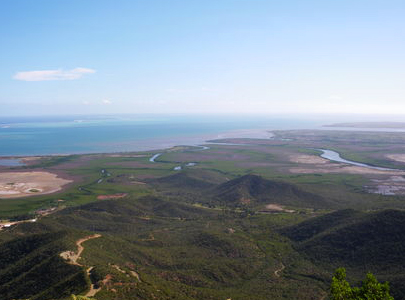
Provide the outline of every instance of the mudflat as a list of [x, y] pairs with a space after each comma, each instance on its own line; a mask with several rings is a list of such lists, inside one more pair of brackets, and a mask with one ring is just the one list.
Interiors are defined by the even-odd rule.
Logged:
[[386, 157], [392, 160], [400, 162], [405, 163], [405, 154], [387, 154]]
[[73, 181], [58, 177], [58, 175], [50, 172], [40, 171], [35, 171], [31, 172], [6, 172], [0, 173], [0, 198], [16, 198], [36, 195], [49, 194], [61, 190], [63, 186]]

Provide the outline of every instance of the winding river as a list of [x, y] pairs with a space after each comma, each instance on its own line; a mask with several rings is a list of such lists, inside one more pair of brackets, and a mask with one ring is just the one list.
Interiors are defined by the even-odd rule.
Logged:
[[148, 160], [151, 162], [155, 162], [155, 158], [156, 159], [164, 153], [158, 153], [154, 155]]
[[331, 150], [323, 149], [315, 149], [323, 152], [320, 156], [323, 158], [333, 161], [343, 163], [349, 164], [357, 166], [364, 167], [377, 170], [392, 171], [397, 170], [388, 168], [378, 167], [366, 164], [348, 160], [342, 158], [339, 153]]

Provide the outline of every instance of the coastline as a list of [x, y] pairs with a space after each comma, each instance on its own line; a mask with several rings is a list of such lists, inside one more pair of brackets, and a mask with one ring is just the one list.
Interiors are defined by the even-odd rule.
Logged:
[[[115, 148], [110, 150], [106, 149], [102, 151], [74, 151], [66, 152], [60, 151], [56, 152], [32, 153], [28, 153], [20, 155], [14, 153], [6, 154], [0, 154], [0, 160], [20, 160], [24, 162], [24, 160], [31, 160], [32, 158], [53, 157], [57, 157], [75, 155], [109, 154], [131, 153], [138, 152], [150, 152], [165, 151], [171, 148], [181, 145], [191, 147], [203, 147], [207, 144], [212, 144], [214, 140], [229, 138], [242, 138], [265, 139], [270, 139], [274, 136], [269, 129], [240, 129], [213, 134], [209, 134], [190, 136], [181, 136], [147, 139], [132, 141], [128, 141], [117, 144]], [[101, 148], [108, 146], [107, 144], [99, 146]], [[0, 168], [5, 166], [0, 164]]]

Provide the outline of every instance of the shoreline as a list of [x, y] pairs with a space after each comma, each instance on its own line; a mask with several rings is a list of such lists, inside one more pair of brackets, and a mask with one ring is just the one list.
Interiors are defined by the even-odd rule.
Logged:
[[[27, 158], [36, 157], [40, 158], [47, 157], [58, 157], [76, 155], [92, 155], [115, 154], [120, 154], [144, 152], [153, 152], [164, 151], [174, 147], [182, 146], [191, 147], [204, 147], [205, 144], [213, 144], [212, 140], [217, 140], [227, 138], [242, 138], [265, 139], [271, 139], [273, 135], [272, 130], [266, 129], [241, 129], [212, 134], [196, 135], [179, 137], [177, 136], [166, 138], [162, 138], [138, 140], [121, 143], [123, 149], [92, 151], [76, 151], [66, 152], [44, 153], [9, 154], [0, 154], [0, 160], [13, 159], [19, 160]], [[127, 143], [133, 143], [134, 142], [137, 144], [129, 147]], [[0, 163], [0, 167], [3, 167]]]
[[[275, 138], [273, 132], [296, 130], [314, 130], [356, 132], [382, 132], [401, 133], [405, 131], [400, 131], [396, 128], [383, 128], [329, 127], [322, 122], [305, 122], [293, 119], [286, 123], [284, 119], [279, 123], [276, 123], [281, 120], [265, 120], [260, 124], [252, 124], [252, 120], [247, 120], [244, 128], [232, 129], [223, 127], [231, 127], [235, 125], [223, 126], [223, 121], [214, 120], [210, 128], [205, 121], [200, 129], [195, 126], [190, 130], [180, 132], [173, 129], [165, 134], [165, 126], [158, 122], [149, 123], [154, 126], [149, 135], [142, 132], [149, 124], [142, 123], [131, 132], [134, 123], [128, 123], [128, 127], [120, 123], [117, 134], [113, 136], [107, 135], [104, 139], [100, 139], [100, 133], [93, 138], [83, 139], [82, 131], [75, 131], [79, 136], [69, 141], [58, 142], [47, 140], [42, 144], [39, 134], [43, 128], [38, 126], [38, 132], [34, 131], [31, 136], [31, 142], [17, 144], [12, 143], [0, 151], [0, 159], [19, 159], [27, 157], [38, 156], [42, 157], [101, 154], [143, 152], [151, 152], [163, 150], [180, 145], [195, 146], [207, 144], [214, 140], [236, 138], [267, 139]], [[2, 129], [6, 133], [4, 142], [8, 144], [8, 138], [21, 133], [11, 131], [7, 133], [10, 128]], [[50, 129], [51, 133], [56, 134], [61, 127], [44, 127]], [[111, 130], [108, 121], [105, 126], [100, 129], [102, 134], [107, 129]], [[94, 126], [83, 127], [85, 133]], [[217, 132], [211, 128], [218, 124]], [[197, 123], [189, 123], [194, 125]], [[90, 132], [87, 133], [92, 136]]]
[[[19, 160], [30, 159], [34, 157], [40, 158], [49, 157], [59, 157], [77, 155], [98, 155], [119, 154], [123, 154], [145, 152], [163, 152], [175, 147], [179, 147], [183, 146], [188, 147], [196, 147], [203, 148], [210, 144], [216, 144], [215, 140], [234, 138], [268, 139], [270, 139], [274, 136], [272, 130], [264, 129], [244, 129], [242, 130], [238, 130], [226, 132], [215, 135], [215, 137], [208, 135], [191, 137], [177, 138], [179, 137], [172, 138], [158, 139], [150, 144], [150, 146], [143, 146], [142, 149], [134, 149], [110, 151], [92, 152], [94, 151], [63, 153], [51, 153], [35, 154], [17, 155], [13, 154], [7, 155], [0, 155], [0, 160], [14, 159]], [[173, 140], [173, 142], [167, 141], [168, 140]], [[0, 167], [4, 167], [1, 163]], [[10, 166], [14, 168], [18, 166]]]

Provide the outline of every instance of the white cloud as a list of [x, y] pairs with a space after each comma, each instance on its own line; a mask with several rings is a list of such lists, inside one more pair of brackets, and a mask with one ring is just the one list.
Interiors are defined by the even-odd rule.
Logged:
[[41, 81], [64, 80], [73, 80], [81, 78], [84, 74], [92, 74], [96, 72], [94, 69], [84, 68], [78, 67], [71, 70], [64, 70], [60, 69], [54, 70], [27, 71], [23, 72], [17, 72], [12, 78], [16, 80], [29, 81]]
[[86, 100], [82, 102], [84, 106], [85, 105], [90, 105], [90, 102]]
[[112, 101], [108, 99], [104, 99], [103, 101], [102, 99], [102, 103], [107, 105], [112, 104]]

